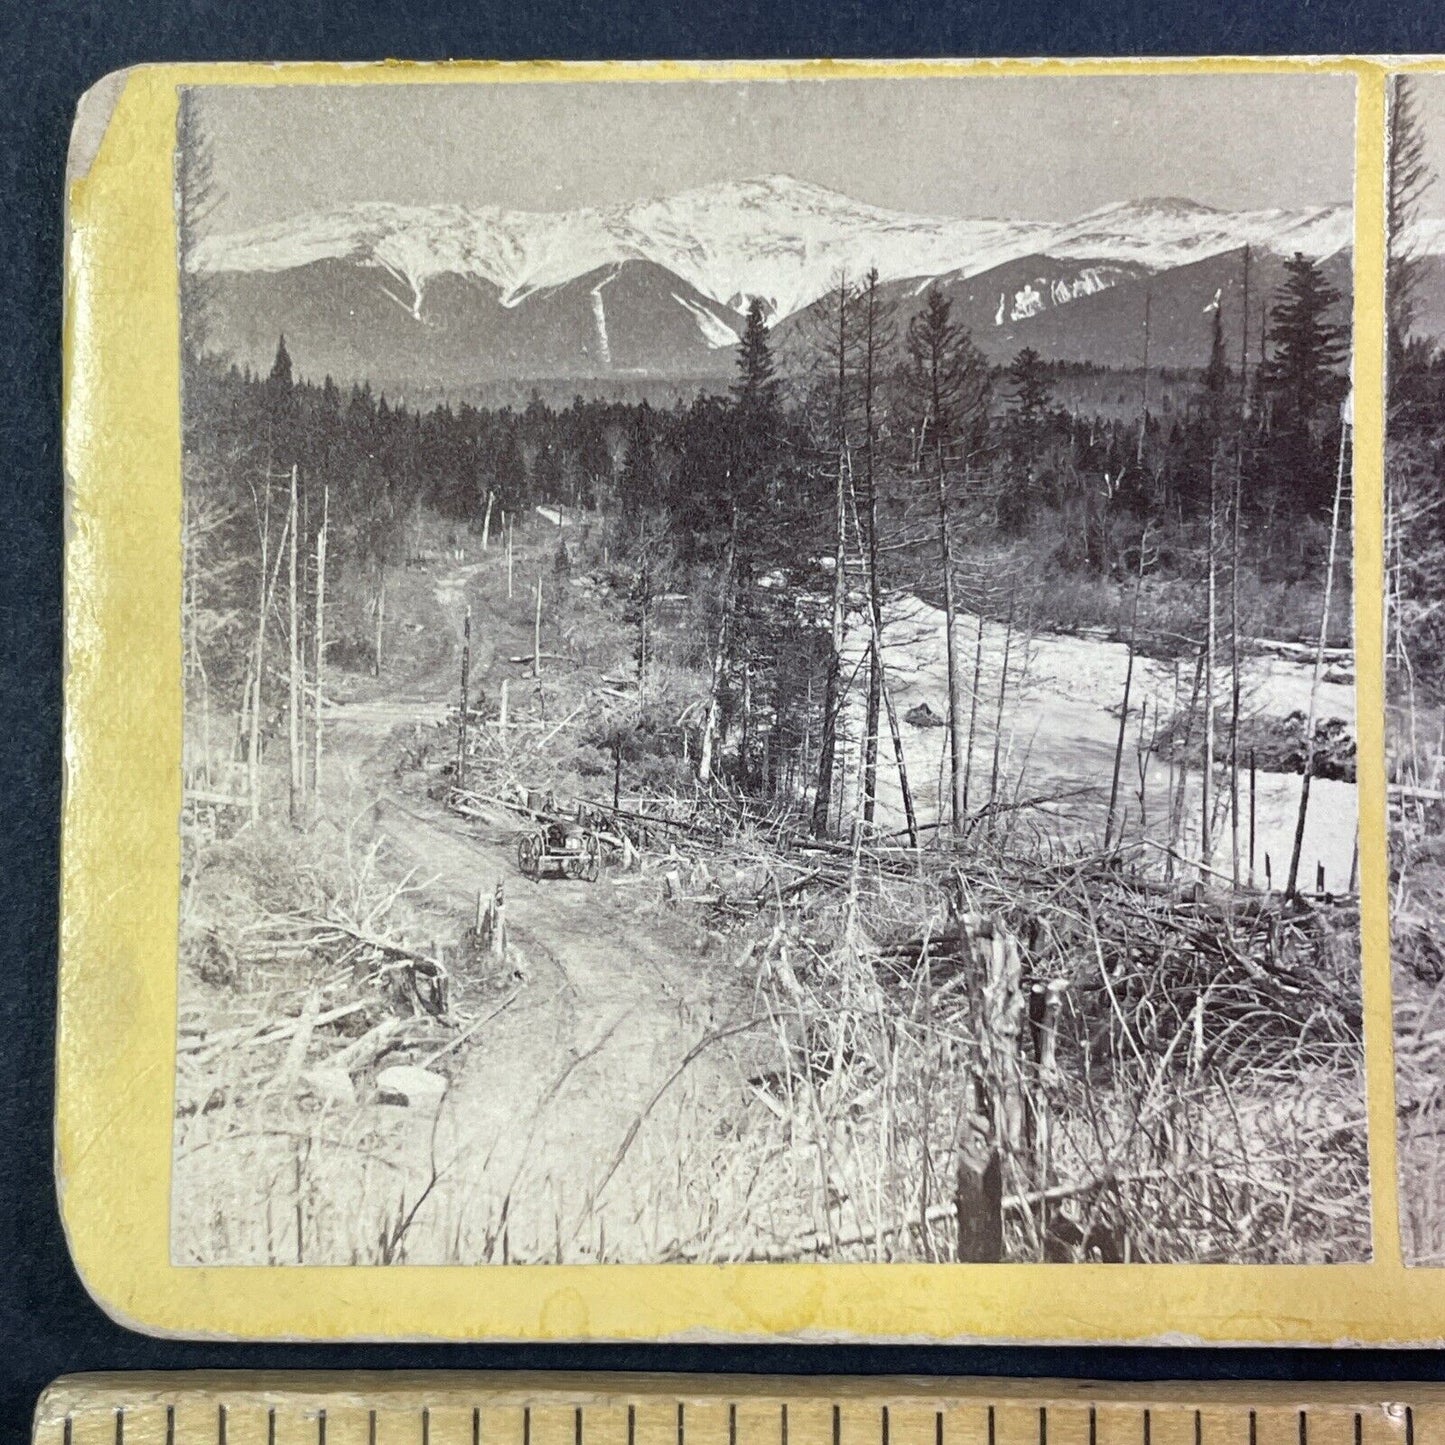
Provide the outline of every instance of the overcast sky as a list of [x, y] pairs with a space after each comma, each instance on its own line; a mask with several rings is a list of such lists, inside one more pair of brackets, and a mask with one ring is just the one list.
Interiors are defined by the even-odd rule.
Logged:
[[1350, 201], [1354, 84], [1348, 76], [1242, 75], [773, 81], [211, 87], [201, 97], [221, 198], [210, 227], [225, 232], [358, 201], [479, 204], [548, 211], [662, 195], [704, 183], [782, 171], [882, 206], [940, 215], [1064, 220], [1111, 202], [1149, 196], [1181, 196], [1221, 208], [1292, 207]]

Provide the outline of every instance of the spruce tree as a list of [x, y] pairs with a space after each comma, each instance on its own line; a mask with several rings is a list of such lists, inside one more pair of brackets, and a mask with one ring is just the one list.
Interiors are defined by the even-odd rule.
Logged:
[[763, 303], [754, 297], [748, 309], [744, 332], [738, 346], [737, 375], [732, 388], [736, 441], [733, 499], [746, 514], [760, 505], [764, 495], [774, 493], [776, 452], [781, 423], [780, 387], [776, 376]]
[[1341, 388], [1340, 367], [1348, 352], [1347, 329], [1332, 317], [1342, 295], [1326, 279], [1318, 263], [1298, 252], [1285, 263], [1286, 277], [1271, 306], [1268, 341], [1272, 350], [1264, 368], [1265, 386], [1273, 396], [1275, 425], [1281, 430], [1308, 433], [1324, 408], [1338, 399]]

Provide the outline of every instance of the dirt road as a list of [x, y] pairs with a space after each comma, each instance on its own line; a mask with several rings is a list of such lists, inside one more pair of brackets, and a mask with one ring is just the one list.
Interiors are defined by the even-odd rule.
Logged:
[[[473, 604], [473, 639], [504, 637], [504, 620], [488, 616], [470, 584], [481, 569], [475, 563], [432, 575], [431, 604], [420, 619], [434, 643], [388, 697], [371, 688], [334, 711], [329, 747], [378, 800], [378, 829], [425, 883], [426, 904], [465, 925], [479, 891], [504, 886], [510, 951], [504, 969], [478, 963], [456, 981], [457, 1010], [469, 1021], [497, 1013], [444, 1061], [452, 1082], [419, 1166], [424, 1187], [434, 1164], [438, 1176], [407, 1235], [405, 1257], [412, 1263], [501, 1260], [658, 1259], [706, 1230], [709, 1183], [718, 1132], [743, 1094], [740, 1049], [731, 1036], [707, 1045], [678, 1072], [701, 1042], [745, 1016], [747, 991], [722, 947], [691, 919], [659, 902], [656, 882], [605, 870], [594, 885], [549, 876], [530, 882], [515, 867], [515, 829], [505, 818], [492, 828], [461, 820], [426, 798], [401, 795], [393, 778], [399, 726], [439, 721], [455, 688], [456, 646], [437, 647], [433, 629], [456, 634], [467, 600]], [[484, 686], [499, 651], [494, 640], [473, 650], [473, 677]], [[412, 587], [411, 606], [423, 608], [424, 589]]]

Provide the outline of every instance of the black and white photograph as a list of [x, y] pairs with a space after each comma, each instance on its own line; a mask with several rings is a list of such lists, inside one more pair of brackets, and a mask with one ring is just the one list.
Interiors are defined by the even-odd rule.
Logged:
[[1445, 193], [1437, 182], [1445, 156], [1445, 75], [1399, 75], [1390, 79], [1387, 157], [1387, 373], [1385, 523], [1386, 684], [1391, 910], [1401, 1240], [1406, 1264], [1445, 1266], [1445, 1106], [1442, 1008], [1445, 998], [1445, 739], [1445, 468]]
[[[792, 75], [663, 80], [618, 78], [196, 86], [179, 92], [175, 172], [182, 443], [184, 778], [170, 1255], [176, 1265], [842, 1262], [1327, 1264], [1371, 1259], [1359, 934], [1351, 392], [1354, 79], [1335, 74]], [[1426, 184], [1445, 135], [1445, 83], [1412, 83], [1392, 130], [1389, 638], [1399, 1036], [1407, 1230], [1418, 1262], [1445, 1262], [1436, 1108], [1441, 980], [1441, 510], [1445, 193]]]

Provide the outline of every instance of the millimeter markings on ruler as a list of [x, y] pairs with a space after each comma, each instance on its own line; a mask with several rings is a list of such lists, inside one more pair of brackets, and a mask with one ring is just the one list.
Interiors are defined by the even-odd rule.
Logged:
[[1190, 1383], [1124, 1385], [1063, 1381], [587, 1375], [201, 1373], [73, 1376], [57, 1382], [43, 1396], [36, 1414], [34, 1445], [1445, 1445], [1445, 1388], [1435, 1385]]

